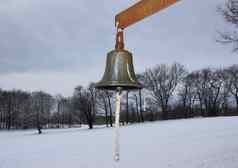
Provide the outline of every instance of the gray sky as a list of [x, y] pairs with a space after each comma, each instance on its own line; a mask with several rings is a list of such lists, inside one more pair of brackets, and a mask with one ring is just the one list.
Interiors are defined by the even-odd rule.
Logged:
[[[106, 53], [114, 48], [115, 38], [114, 17], [117, 13], [135, 3], [137, 0], [123, 0], [119, 1], [111, 0], [27, 0], [0, 0], [0, 88], [7, 89], [21, 89], [29, 91], [40, 90], [46, 91], [54, 95], [58, 93], [68, 96], [72, 94], [74, 87], [80, 84], [86, 85], [91, 81], [95, 82], [101, 79], [105, 66]], [[157, 64], [178, 62], [186, 66], [189, 70], [193, 70], [205, 67], [219, 67], [228, 66], [232, 64], [238, 63], [238, 58], [237, 54], [232, 53], [232, 46], [226, 46], [216, 43], [216, 31], [222, 31], [226, 29], [223, 19], [217, 11], [217, 7], [223, 4], [225, 0], [181, 0], [180, 2], [165, 10], [130, 27], [125, 32], [125, 38], [126, 48], [134, 54], [134, 64], [136, 72], [142, 72], [147, 68], [155, 66]]]

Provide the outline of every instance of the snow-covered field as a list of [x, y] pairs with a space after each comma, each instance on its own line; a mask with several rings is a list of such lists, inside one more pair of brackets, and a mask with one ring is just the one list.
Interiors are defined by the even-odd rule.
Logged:
[[25, 131], [0, 132], [0, 168], [112, 168], [116, 167], [125, 168], [238, 168], [238, 117], [219, 117], [221, 118], [198, 119], [185, 120], [163, 121], [141, 124], [132, 125], [121, 128], [121, 159], [119, 163], [115, 163], [112, 158], [112, 129], [103, 128], [99, 128], [92, 130], [85, 129], [80, 128], [55, 130], [44, 130], [42, 135], [38, 135], [35, 130]]

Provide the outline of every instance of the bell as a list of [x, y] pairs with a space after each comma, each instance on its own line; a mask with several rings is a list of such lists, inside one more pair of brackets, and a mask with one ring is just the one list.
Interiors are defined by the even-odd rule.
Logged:
[[124, 50], [123, 37], [123, 36], [122, 32], [118, 32], [117, 37], [116, 49], [111, 51], [107, 55], [106, 68], [102, 79], [100, 82], [96, 83], [95, 87], [99, 89], [115, 90], [118, 89], [124, 90], [141, 89], [142, 85], [138, 82], [134, 71], [132, 55], [129, 51]]

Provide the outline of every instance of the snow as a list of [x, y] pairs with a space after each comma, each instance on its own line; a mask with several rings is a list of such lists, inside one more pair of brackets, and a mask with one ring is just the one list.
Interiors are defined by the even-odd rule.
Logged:
[[220, 117], [214, 118], [181, 120], [161, 121], [150, 123], [138, 124], [122, 127], [120, 130], [121, 160], [117, 163], [113, 161], [112, 154], [112, 142], [113, 130], [110, 128], [98, 128], [93, 130], [89, 130], [84, 128], [80, 128], [52, 130], [43, 130], [43, 135], [38, 135], [35, 130], [23, 131], [13, 131], [9, 132], [5, 131], [0, 132], [0, 168], [97, 168], [184, 168], [238, 168], [238, 117]]

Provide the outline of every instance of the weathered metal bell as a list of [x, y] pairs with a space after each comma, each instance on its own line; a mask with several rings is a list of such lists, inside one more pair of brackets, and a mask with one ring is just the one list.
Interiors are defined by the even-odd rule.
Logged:
[[106, 66], [105, 72], [101, 81], [97, 83], [95, 87], [99, 89], [102, 89], [115, 90], [119, 88], [123, 90], [140, 89], [142, 88], [142, 85], [138, 82], [134, 71], [132, 55], [130, 52], [123, 49], [116, 49], [108, 53], [107, 57]]

